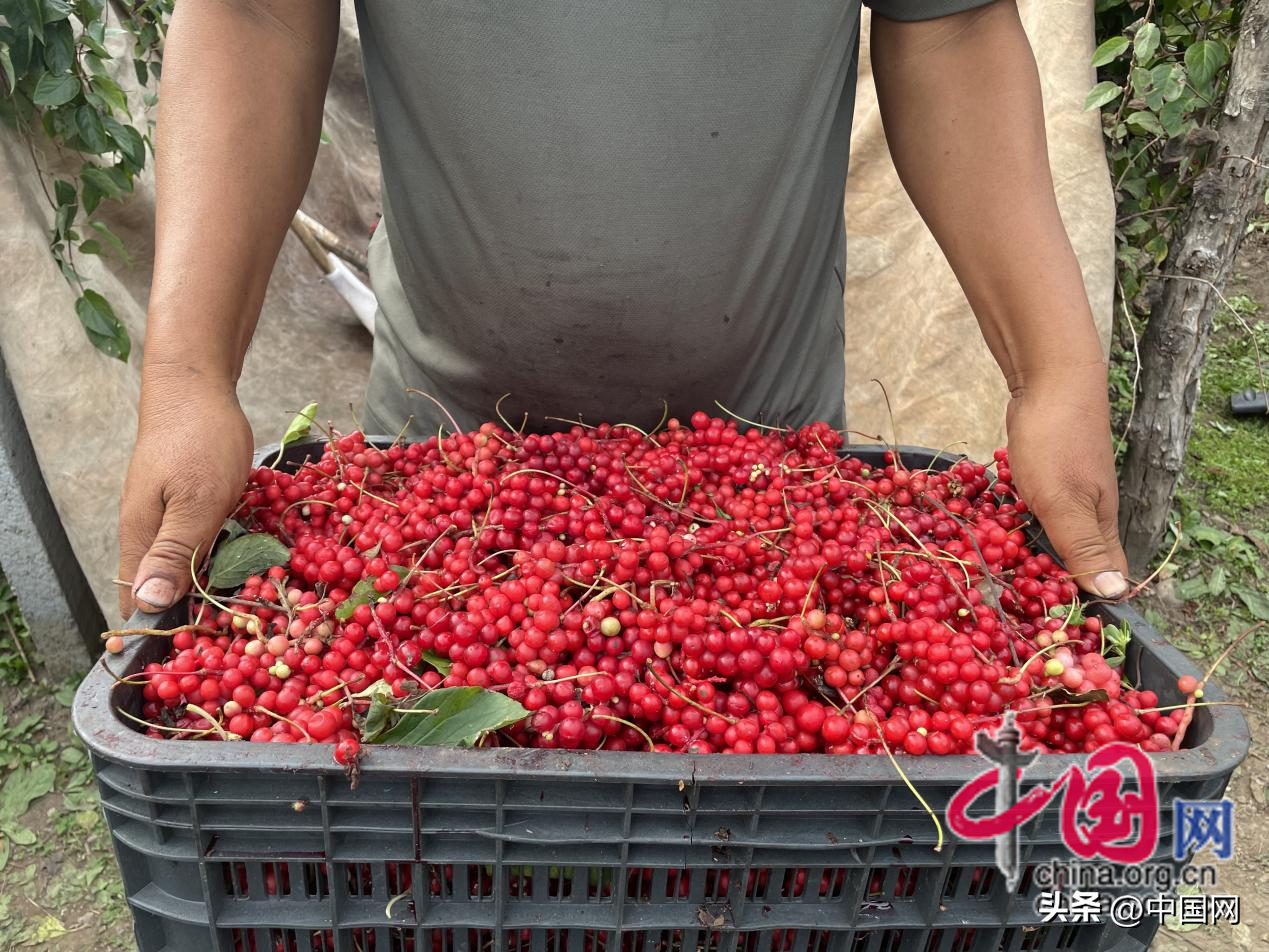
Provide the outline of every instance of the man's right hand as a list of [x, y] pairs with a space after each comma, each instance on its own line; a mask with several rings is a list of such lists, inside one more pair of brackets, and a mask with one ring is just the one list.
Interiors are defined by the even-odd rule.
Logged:
[[249, 475], [253, 449], [253, 434], [230, 381], [209, 381], [191, 367], [175, 373], [148, 375], [142, 397], [138, 436], [128, 470], [120, 510], [120, 579], [132, 584], [120, 592], [120, 611], [126, 618], [136, 606], [151, 613], [172, 606], [189, 588], [193, 554], [204, 555], [240, 496]]
[[131, 585], [120, 593], [121, 611], [165, 609], [189, 588], [191, 554], [204, 554], [243, 490], [252, 458], [252, 434], [234, 392], [281, 244], [309, 181], [321, 134], [324, 98], [339, 34], [339, 0], [272, 0], [266, 3], [234, 2], [178, 3], [165, 36], [163, 80], [155, 138], [156, 219], [154, 273], [148, 307], [138, 439], [126, 481], [120, 516], [120, 577]]

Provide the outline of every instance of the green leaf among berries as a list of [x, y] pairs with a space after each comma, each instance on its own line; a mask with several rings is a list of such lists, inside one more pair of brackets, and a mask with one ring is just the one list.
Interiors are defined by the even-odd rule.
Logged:
[[387, 692], [375, 695], [365, 721], [364, 738], [366, 742], [412, 746], [438, 746], [467, 747], [475, 745], [484, 735], [523, 720], [529, 713], [522, 705], [502, 694], [476, 687], [438, 688], [396, 700]]
[[315, 421], [319, 403], [314, 402], [309, 404], [292, 419], [281, 439], [277, 455], [271, 464], [276, 467], [281, 458], [285, 448], [308, 436]]
[[1049, 617], [1063, 620], [1067, 626], [1076, 627], [1082, 626], [1086, 619], [1078, 600], [1068, 605], [1064, 604], [1053, 606], [1049, 611]]
[[[347, 599], [338, 605], [335, 612], [336, 620], [345, 621], [351, 618], [356, 608], [364, 604], [373, 604], [381, 595], [375, 587], [376, 578], [366, 577], [357, 582]], [[411, 570], [403, 566], [389, 566], [393, 570], [403, 582]]]
[[387, 728], [389, 718], [393, 712], [393, 707], [397, 699], [393, 697], [386, 681], [380, 680], [358, 695], [371, 698], [371, 703], [361, 723], [362, 739], [368, 743], [380, 735]]
[[1104, 625], [1102, 629], [1102, 636], [1103, 640], [1102, 653], [1110, 667], [1117, 667], [1123, 664], [1131, 637], [1131, 632], [1126, 622], [1121, 626], [1110, 624]]
[[450, 672], [453, 666], [453, 662], [448, 658], [430, 649], [423, 652], [422, 656], [422, 660], [436, 670], [443, 676], [447, 676]]
[[288, 564], [290, 557], [290, 549], [274, 537], [260, 533], [250, 533], [233, 539], [219, 548], [213, 557], [207, 585], [213, 589], [231, 589], [239, 587], [249, 576], [261, 574], [271, 567]]

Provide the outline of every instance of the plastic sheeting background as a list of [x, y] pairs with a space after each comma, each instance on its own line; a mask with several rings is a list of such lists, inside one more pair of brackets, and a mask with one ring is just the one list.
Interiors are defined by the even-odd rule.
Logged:
[[[126, 366], [91, 349], [73, 312], [74, 297], [46, 253], [49, 210], [24, 142], [0, 128], [0, 343], [43, 471], [73, 546], [108, 618], [115, 616], [116, 506], [135, 430], [140, 358], [152, 258], [153, 178], [147, 174], [126, 204], [109, 203], [96, 213], [124, 239], [132, 262], [95, 258], [79, 264], [112, 303], [134, 338], [134, 354]], [[1005, 388], [952, 273], [900, 187], [888, 156], [873, 94], [865, 38], [846, 211], [850, 238], [847, 287], [847, 412], [852, 429], [937, 447], [962, 439], [977, 454], [1002, 443]], [[342, 300], [320, 281], [315, 266], [295, 237], [287, 237], [238, 391], [259, 443], [275, 440], [296, 410], [311, 400], [320, 401], [322, 417], [347, 425], [362, 398], [372, 342]], [[1081, 111], [1083, 97], [1091, 84], [1092, 0], [1022, 0], [1020, 7], [1039, 62], [1048, 121], [1050, 152], [1061, 210], [1084, 268], [1085, 281], [1105, 337], [1109, 327], [1113, 276], [1113, 204], [1096, 114]], [[378, 167], [351, 5], [345, 4], [339, 52], [327, 99], [324, 124], [332, 143], [322, 146], [303, 207], [330, 228], [357, 243], [363, 240], [378, 210]], [[892, 427], [873, 377], [884, 380], [894, 411], [895, 431]], [[39, 155], [46, 172], [58, 172], [58, 158], [51, 150]], [[203, 449], [215, 453], [215, 434], [208, 434]], [[117, 77], [129, 86], [130, 69]]]

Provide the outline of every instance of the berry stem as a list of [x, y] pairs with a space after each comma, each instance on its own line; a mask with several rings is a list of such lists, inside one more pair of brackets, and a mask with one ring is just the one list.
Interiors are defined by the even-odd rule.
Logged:
[[646, 668], [650, 675], [670, 693], [691, 706], [710, 716], [716, 716], [721, 718], [729, 724], [733, 725], [738, 722], [735, 718], [707, 707], [681, 693], [668, 683], [658, 674], [649, 659]]
[[612, 721], [619, 723], [636, 731], [645, 741], [648, 744], [649, 752], [655, 752], [655, 744], [649, 734], [643, 729], [636, 724], [623, 718], [613, 715], [593, 713], [589, 716], [593, 719]]
[[285, 723], [299, 731], [308, 742], [312, 743], [316, 742], [309, 732], [299, 723], [267, 708], [258, 705], [253, 709], [259, 711], [281, 722]]
[[[937, 835], [937, 841], [933, 848], [934, 852], [941, 852], [944, 842], [944, 831], [938, 816], [914, 785], [895, 757], [886, 741], [882, 730], [877, 729], [878, 738], [884, 751], [904, 784], [929, 816], [934, 824]], [[875, 723], [874, 717], [874, 726], [880, 728]]]
[[187, 702], [185, 706], [187, 711], [191, 711], [206, 720], [211, 724], [213, 729], [220, 737], [222, 741], [241, 740], [238, 735], [227, 732], [218, 720], [203, 708], [195, 704]]
[[177, 728], [151, 722], [138, 717], [121, 708], [116, 708], [117, 713], [128, 720], [150, 729], [168, 733], [189, 735], [189, 739], [193, 739], [207, 736], [217, 732], [213, 729], [199, 731], [191, 728]]
[[218, 629], [196, 624], [188, 624], [169, 629], [136, 628], [114, 629], [101, 633], [100, 637], [103, 641], [115, 636], [145, 636], [170, 637], [183, 632], [189, 632], [195, 634], [205, 633], [214, 634], [218, 633]]
[[1154, 570], [1143, 580], [1135, 586], [1125, 595], [1117, 601], [1126, 601], [1135, 597], [1149, 585], [1170, 563], [1182, 540], [1182, 535], [1180, 523], [1175, 523], [1172, 528], [1174, 533], [1174, 540], [1166, 556]]

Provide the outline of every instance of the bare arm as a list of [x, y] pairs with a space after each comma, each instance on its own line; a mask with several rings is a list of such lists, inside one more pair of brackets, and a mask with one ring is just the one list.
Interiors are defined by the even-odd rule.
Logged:
[[[251, 431], [238, 405], [235, 388], [281, 243], [307, 186], [319, 141], [324, 97], [338, 34], [339, 0], [202, 0], [177, 5], [166, 42], [156, 143], [157, 216], [155, 264], [145, 341], [138, 439], [121, 506], [121, 578], [133, 580], [140, 604], [152, 609], [169, 605], [188, 587], [188, 568], [193, 548], [208, 543], [243, 487], [252, 448]], [[132, 598], [124, 595], [120, 608], [128, 611]]]
[[333, 0], [205, 0], [177, 6], [166, 42], [156, 145], [157, 206], [155, 268], [145, 346], [146, 368], [189, 363], [189, 354], [199, 354], [202, 368], [235, 380], [256, 323], [268, 281], [287, 227], [304, 194], [318, 147], [324, 98], [338, 31], [338, 3]]
[[1106, 367], [1077, 262], [1057, 208], [1048, 161], [1039, 82], [1034, 60], [1013, 0], [1002, 0], [983, 7], [931, 21], [904, 23], [874, 16], [870, 48], [881, 113], [891, 153], [903, 184], [952, 265], [1013, 395], [1008, 412], [1010, 459], [1016, 483], [1030, 501], [1068, 567], [1083, 586], [1106, 596], [1122, 595], [1125, 564], [1117, 533], [1117, 500], [1106, 391]]

